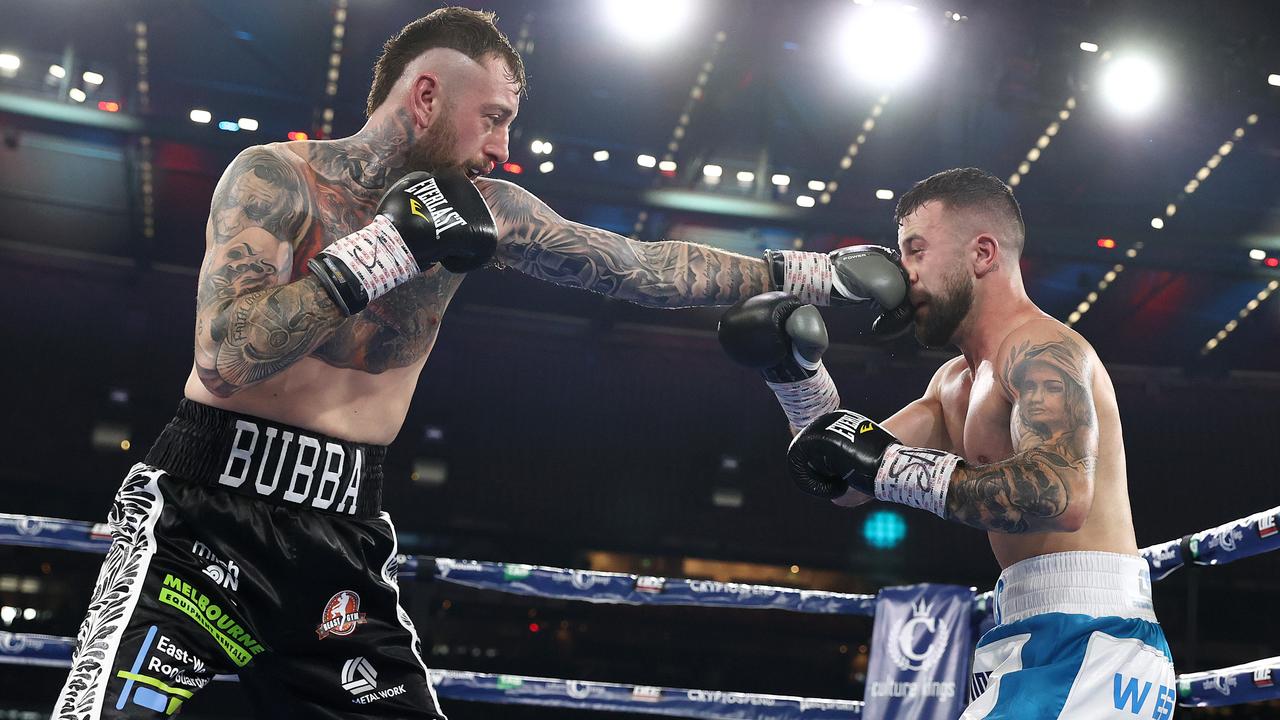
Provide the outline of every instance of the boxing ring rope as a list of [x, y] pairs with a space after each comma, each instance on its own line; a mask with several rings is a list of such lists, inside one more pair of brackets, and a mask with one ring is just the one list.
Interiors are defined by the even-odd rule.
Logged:
[[[670, 605], [781, 610], [811, 614], [874, 615], [875, 596], [506, 563], [401, 555], [399, 574], [401, 579], [420, 579], [424, 567], [431, 568], [431, 577], [442, 582], [530, 597], [630, 605]], [[468, 701], [522, 704], [701, 718], [722, 718], [734, 720], [847, 718], [861, 716], [861, 701], [810, 698], [441, 670], [431, 671], [440, 697]], [[1140, 550], [1157, 582], [1184, 565], [1218, 566], [1280, 548], [1280, 506]], [[1181, 675], [1177, 678], [1179, 705], [1186, 707], [1237, 705], [1280, 698], [1275, 679], [1280, 672], [1280, 656], [1231, 667]], [[0, 545], [105, 553], [111, 541], [106, 524], [0, 513]], [[33, 634], [0, 632], [0, 664], [69, 667], [75, 639]], [[987, 613], [991, 593], [979, 594], [976, 613]]]

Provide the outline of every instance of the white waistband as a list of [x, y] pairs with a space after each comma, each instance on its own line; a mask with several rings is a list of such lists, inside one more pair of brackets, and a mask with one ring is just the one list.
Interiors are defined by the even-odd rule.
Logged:
[[1151, 596], [1151, 584], [1148, 563], [1142, 557], [1114, 553], [1077, 551], [1047, 554], [1027, 559], [1011, 565], [1002, 572], [996, 586], [994, 603], [996, 623], [1006, 624], [1044, 613], [1060, 613], [1081, 614], [1097, 617], [1117, 617], [1139, 619], [1156, 622]]

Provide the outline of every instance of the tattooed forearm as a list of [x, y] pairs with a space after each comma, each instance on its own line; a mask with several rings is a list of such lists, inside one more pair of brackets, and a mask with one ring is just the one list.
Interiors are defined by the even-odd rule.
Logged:
[[307, 277], [290, 285], [256, 291], [232, 300], [225, 311], [218, 314], [210, 325], [209, 334], [214, 346], [211, 363], [197, 363], [198, 374], [210, 392], [223, 397], [274, 375], [308, 354], [329, 337], [344, 317], [315, 278]]
[[679, 307], [732, 304], [741, 298], [768, 291], [768, 271], [763, 261], [703, 246], [681, 242], [635, 242], [614, 233], [565, 220], [528, 192], [508, 183], [486, 181], [478, 184], [496, 220], [500, 235], [499, 260], [534, 277], [564, 285], [581, 288], [652, 307]]
[[1047, 449], [1035, 449], [1000, 463], [974, 467], [960, 466], [953, 475], [947, 497], [948, 518], [985, 530], [1004, 533], [1042, 532], [1058, 529], [1058, 521], [1069, 506], [1072, 482], [1070, 476], [1075, 471], [1070, 460], [1058, 453]]
[[356, 368], [373, 374], [414, 364], [427, 355], [435, 342], [443, 313], [463, 276], [444, 272], [437, 268], [422, 274], [374, 301], [366, 310], [349, 318], [334, 331], [333, 336], [314, 351], [313, 355], [336, 367]]

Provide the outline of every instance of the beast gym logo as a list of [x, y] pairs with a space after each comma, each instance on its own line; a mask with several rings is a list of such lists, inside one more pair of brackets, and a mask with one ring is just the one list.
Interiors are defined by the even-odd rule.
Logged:
[[359, 611], [360, 603], [360, 596], [353, 591], [343, 590], [333, 595], [326, 605], [322, 615], [322, 621], [316, 629], [318, 639], [322, 640], [330, 636], [347, 636], [353, 633], [358, 625], [367, 622], [366, 613]]

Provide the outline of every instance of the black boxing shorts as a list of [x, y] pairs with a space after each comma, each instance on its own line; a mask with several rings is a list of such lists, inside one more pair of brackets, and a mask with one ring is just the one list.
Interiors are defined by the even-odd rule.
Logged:
[[142, 463], [133, 466], [116, 496], [109, 518], [113, 538], [78, 636], [71, 670], [52, 714], [57, 719], [173, 717], [217, 675], [237, 675], [257, 718], [443, 718], [423, 660], [418, 636], [398, 597], [396, 535], [388, 515], [380, 511], [384, 447], [354, 443], [184, 400]]

